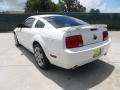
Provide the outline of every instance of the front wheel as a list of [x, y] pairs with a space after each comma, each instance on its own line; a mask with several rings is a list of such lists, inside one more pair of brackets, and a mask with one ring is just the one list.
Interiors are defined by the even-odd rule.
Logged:
[[34, 56], [36, 61], [40, 68], [45, 69], [47, 69], [48, 68], [50, 64], [43, 50], [39, 44], [35, 44], [37, 45], [34, 45]]

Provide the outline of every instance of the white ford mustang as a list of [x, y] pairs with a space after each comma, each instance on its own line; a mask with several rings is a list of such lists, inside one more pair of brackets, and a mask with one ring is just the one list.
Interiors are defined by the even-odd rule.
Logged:
[[92, 25], [89, 24], [83, 21], [76, 18], [71, 17], [62, 15], [34, 15], [36, 16], [32, 16], [26, 19], [23, 24], [21, 24], [17, 25], [17, 27], [14, 31], [15, 42], [18, 47], [18, 45], [22, 45], [26, 48], [33, 53], [34, 53], [35, 59], [39, 66], [43, 69], [48, 68], [49, 65], [51, 64], [68, 69], [74, 68], [96, 60], [102, 56], [107, 54], [108, 49], [110, 45], [111, 41], [109, 38], [107, 29], [107, 25], [100, 24]]

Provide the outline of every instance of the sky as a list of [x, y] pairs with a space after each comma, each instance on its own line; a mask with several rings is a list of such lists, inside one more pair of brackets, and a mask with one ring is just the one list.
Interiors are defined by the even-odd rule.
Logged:
[[[82, 5], [86, 7], [86, 8], [88, 12], [91, 8], [100, 9], [101, 12], [106, 13], [120, 13], [120, 0], [79, 0]], [[0, 0], [0, 11], [23, 11], [25, 6], [25, 4], [27, 0]], [[56, 4], [58, 0], [51, 0], [54, 1]]]

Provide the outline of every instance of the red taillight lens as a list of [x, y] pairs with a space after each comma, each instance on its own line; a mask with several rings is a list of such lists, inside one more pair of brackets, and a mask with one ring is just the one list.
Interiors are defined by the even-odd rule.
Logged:
[[83, 40], [81, 35], [78, 35], [74, 36], [66, 37], [66, 48], [73, 48], [83, 46]]
[[108, 31], [104, 31], [103, 34], [103, 38], [104, 42], [106, 40], [108, 40]]

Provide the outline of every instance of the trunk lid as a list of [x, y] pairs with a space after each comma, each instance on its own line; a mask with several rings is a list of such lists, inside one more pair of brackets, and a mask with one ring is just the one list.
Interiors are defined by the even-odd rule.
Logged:
[[67, 31], [69, 34], [67, 35], [72, 36], [77, 35], [81, 35], [83, 40], [83, 45], [87, 45], [97, 43], [103, 41], [103, 31], [107, 31], [107, 25], [98, 24], [96, 25], [84, 25], [72, 27], [67, 30]]

